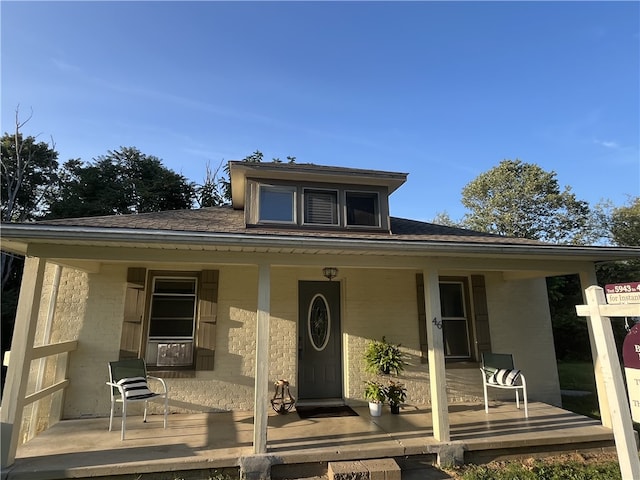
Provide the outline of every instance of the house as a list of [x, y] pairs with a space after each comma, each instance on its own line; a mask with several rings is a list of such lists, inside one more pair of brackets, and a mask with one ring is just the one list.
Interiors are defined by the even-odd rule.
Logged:
[[[8, 373], [2, 404], [3, 442], [3, 465], [10, 464], [30, 422], [42, 428], [61, 419], [109, 416], [107, 361], [140, 356], [169, 383], [172, 412], [254, 410], [253, 453], [267, 451], [267, 414], [274, 380], [287, 379], [298, 402], [362, 402], [363, 382], [367, 377], [361, 357], [368, 342], [383, 338], [400, 345], [409, 364], [401, 379], [407, 385], [409, 403], [432, 405], [434, 438], [447, 442], [449, 436], [448, 404], [466, 401], [482, 402], [482, 382], [478, 367], [482, 352], [511, 352], [526, 375], [530, 399], [558, 406], [561, 402], [545, 279], [549, 275], [579, 274], [584, 288], [596, 283], [594, 264], [600, 262], [640, 257], [640, 248], [556, 246], [526, 239], [509, 238], [393, 217], [389, 210], [389, 196], [408, 179], [403, 173], [301, 164], [229, 162], [232, 206], [131, 215], [68, 219], [2, 226], [2, 250], [27, 256]], [[30, 419], [22, 415], [26, 405], [40, 400]], [[49, 362], [30, 362], [45, 356]]]

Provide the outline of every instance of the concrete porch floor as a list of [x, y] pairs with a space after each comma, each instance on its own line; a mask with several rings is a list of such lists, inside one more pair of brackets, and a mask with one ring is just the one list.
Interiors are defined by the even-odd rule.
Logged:
[[[9, 480], [79, 478], [237, 468], [240, 458], [252, 456], [253, 420], [251, 412], [228, 412], [207, 414], [170, 414], [168, 429], [162, 429], [162, 415], [151, 415], [145, 425], [140, 415], [129, 415], [127, 423], [127, 439], [120, 441], [120, 418], [114, 419], [114, 431], [108, 432], [108, 418], [61, 421], [18, 449], [15, 463], [3, 471], [3, 476]], [[307, 465], [326, 469], [327, 462], [392, 457], [398, 459], [432, 455], [434, 460], [439, 448], [447, 448], [432, 437], [431, 412], [429, 408], [406, 406], [399, 415], [391, 415], [386, 406], [381, 417], [371, 418], [366, 407], [354, 407], [359, 416], [312, 419], [300, 419], [295, 411], [280, 416], [271, 411], [267, 438], [268, 454], [274, 458], [272, 476], [278, 477], [277, 468]], [[541, 403], [529, 403], [529, 419], [511, 403], [494, 403], [487, 415], [482, 404], [450, 405], [451, 443], [463, 447], [465, 461], [481, 458], [485, 461], [515, 452], [527, 453], [573, 451], [614, 446], [612, 431], [601, 426], [598, 421]]]

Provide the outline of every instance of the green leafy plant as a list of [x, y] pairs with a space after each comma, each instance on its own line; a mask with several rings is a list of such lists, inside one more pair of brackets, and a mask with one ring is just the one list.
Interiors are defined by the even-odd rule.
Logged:
[[377, 374], [390, 374], [392, 373], [396, 375], [400, 372], [404, 370], [404, 362], [402, 353], [400, 349], [400, 345], [392, 344], [387, 342], [383, 335], [382, 341], [372, 341], [367, 345], [364, 356], [366, 366], [365, 368], [367, 372]]
[[398, 405], [406, 400], [407, 390], [404, 384], [390, 380], [388, 385], [385, 389], [385, 395], [390, 405]]
[[365, 381], [365, 387], [364, 396], [367, 401], [374, 403], [383, 403], [386, 397], [386, 391], [384, 386], [382, 383], [375, 381]]

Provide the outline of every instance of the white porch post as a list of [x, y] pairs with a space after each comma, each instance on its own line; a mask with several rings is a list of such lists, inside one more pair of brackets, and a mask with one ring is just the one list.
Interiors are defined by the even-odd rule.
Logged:
[[31, 363], [31, 358], [40, 307], [46, 260], [38, 257], [26, 257], [17, 308], [9, 363], [0, 411], [2, 433], [1, 458], [1, 466], [6, 467], [12, 465], [15, 459], [21, 425], [28, 379]]
[[[54, 277], [49, 298], [47, 317], [45, 325], [42, 334], [41, 345], [48, 345], [51, 340], [52, 327], [56, 308], [62, 269], [61, 265], [55, 265]], [[33, 439], [36, 435], [40, 406], [40, 401], [36, 401], [33, 406], [27, 435], [28, 440]], [[44, 383], [45, 369], [47, 361], [44, 357], [39, 360], [37, 377], [36, 382], [35, 391], [39, 391]]]
[[428, 349], [429, 375], [434, 438], [439, 441], [450, 441], [450, 427], [448, 411], [448, 402], [446, 388], [446, 378], [440, 297], [438, 272], [433, 269], [425, 269], [423, 273], [424, 279], [424, 289], [426, 320], [426, 326]]
[[269, 340], [270, 318], [270, 266], [266, 264], [260, 264], [258, 274], [258, 297], [256, 327], [256, 349], [255, 382], [253, 454], [264, 454], [267, 450], [267, 433], [269, 400], [268, 402], [269, 372]]
[[[596, 385], [596, 389], [602, 425], [608, 428], [613, 428], [613, 426], [609, 404], [609, 400], [605, 386], [602, 365], [602, 359], [596, 346], [596, 341], [594, 335], [593, 325], [591, 321], [587, 322], [590, 345], [594, 367]], [[581, 271], [579, 275], [584, 304], [587, 304], [586, 291], [591, 285], [597, 285], [597, 281], [595, 268], [592, 264], [588, 270]]]

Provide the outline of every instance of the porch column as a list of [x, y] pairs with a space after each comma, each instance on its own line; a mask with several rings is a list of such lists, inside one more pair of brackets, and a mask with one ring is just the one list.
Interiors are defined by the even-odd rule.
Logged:
[[446, 388], [446, 378], [440, 297], [438, 272], [433, 269], [423, 269], [426, 322], [426, 327], [428, 347], [428, 357], [430, 389], [434, 438], [439, 441], [446, 442], [450, 441], [450, 427], [448, 411], [448, 402]]
[[1, 465], [5, 467], [12, 465], [15, 459], [23, 413], [32, 352], [40, 307], [46, 260], [38, 257], [26, 257], [17, 308], [10, 357], [0, 411], [1, 427]]
[[258, 294], [256, 328], [255, 382], [253, 454], [264, 454], [267, 450], [267, 434], [269, 402], [268, 398], [269, 376], [269, 339], [270, 317], [270, 265], [260, 263], [258, 273]]
[[[606, 389], [603, 375], [602, 362], [596, 346], [592, 322], [587, 322], [590, 345], [594, 367], [596, 385], [596, 389], [602, 425], [608, 428], [613, 428], [613, 424], [609, 404], [609, 400]], [[583, 304], [587, 304], [586, 292], [587, 288], [593, 285], [598, 285], [595, 270], [595, 266], [591, 265], [587, 270], [582, 270], [579, 274], [583, 299]]]

